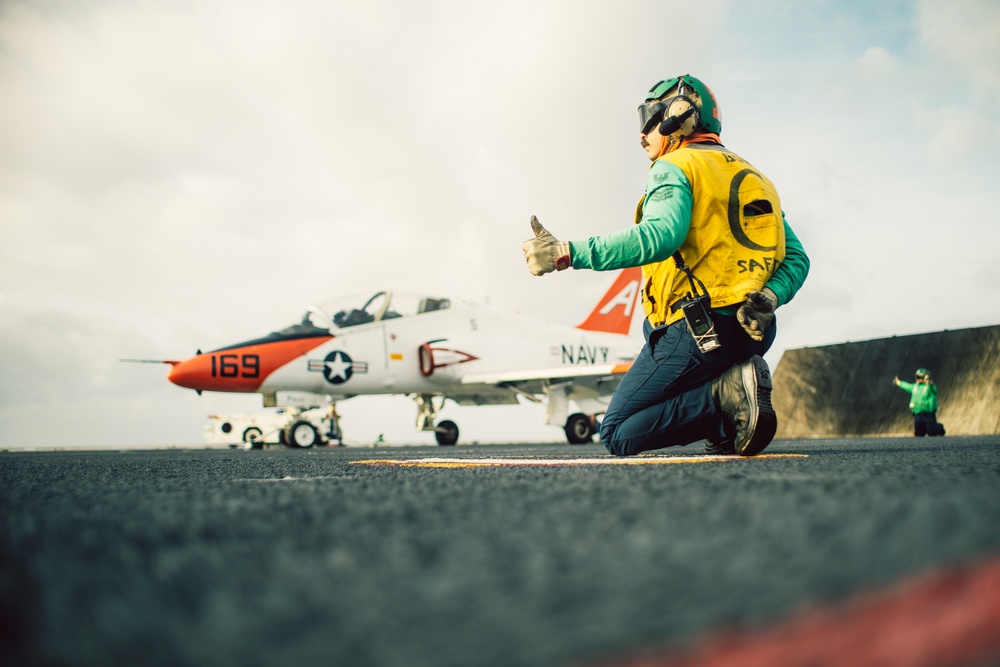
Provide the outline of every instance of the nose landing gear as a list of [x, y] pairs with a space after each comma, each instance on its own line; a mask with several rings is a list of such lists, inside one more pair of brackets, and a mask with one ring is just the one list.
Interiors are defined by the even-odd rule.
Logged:
[[581, 413], [575, 413], [568, 417], [565, 427], [565, 431], [568, 441], [572, 444], [584, 444], [592, 442], [593, 436], [596, 430], [595, 418]]
[[457, 426], [453, 421], [447, 420], [440, 421], [435, 429], [435, 437], [439, 445], [444, 446], [452, 446], [456, 444], [459, 436], [459, 430]]
[[424, 431], [434, 431], [437, 442], [442, 446], [451, 446], [457, 443], [459, 435], [459, 428], [453, 421], [443, 420], [435, 426], [434, 421], [437, 417], [446, 399], [439, 396], [440, 401], [434, 402], [435, 396], [430, 394], [419, 394], [414, 396], [418, 408], [417, 423], [417, 429]]

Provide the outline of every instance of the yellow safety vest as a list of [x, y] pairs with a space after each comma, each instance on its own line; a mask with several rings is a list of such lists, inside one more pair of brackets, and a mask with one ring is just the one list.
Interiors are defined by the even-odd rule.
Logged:
[[[720, 147], [701, 148], [698, 144], [680, 148], [659, 158], [675, 165], [683, 171], [692, 189], [693, 205], [689, 232], [679, 251], [684, 262], [705, 286], [711, 298], [711, 308], [718, 308], [742, 302], [748, 293], [762, 288], [784, 258], [785, 242], [780, 200], [774, 184], [742, 158]], [[684, 314], [675, 306], [692, 290], [686, 274], [677, 269], [673, 258], [643, 266], [643, 307], [650, 323], [653, 327], [678, 321]], [[635, 223], [642, 222], [645, 194], [636, 208]]]

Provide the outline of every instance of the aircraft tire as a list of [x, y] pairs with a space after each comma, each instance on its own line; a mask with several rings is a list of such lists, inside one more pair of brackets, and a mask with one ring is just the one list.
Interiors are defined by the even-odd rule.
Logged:
[[582, 413], [574, 413], [568, 417], [565, 428], [565, 433], [570, 444], [586, 444], [592, 442], [592, 438], [594, 433], [594, 427], [593, 422], [590, 417]]
[[286, 437], [286, 442], [295, 448], [311, 448], [318, 442], [319, 438], [318, 434], [314, 426], [306, 420], [298, 420], [287, 427], [285, 435]]
[[264, 444], [262, 431], [259, 427], [251, 426], [246, 429], [243, 434], [243, 442], [247, 445], [249, 449], [263, 449]]
[[440, 446], [452, 446], [457, 443], [459, 435], [459, 430], [457, 426], [453, 421], [447, 420], [443, 420], [437, 424], [435, 431], [435, 438]]

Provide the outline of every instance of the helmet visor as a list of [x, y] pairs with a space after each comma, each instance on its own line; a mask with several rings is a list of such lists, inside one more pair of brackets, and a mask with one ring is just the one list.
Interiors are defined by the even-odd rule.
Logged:
[[662, 121], [666, 106], [663, 102], [657, 101], [643, 103], [639, 105], [638, 110], [640, 122], [640, 134], [648, 134], [654, 126]]

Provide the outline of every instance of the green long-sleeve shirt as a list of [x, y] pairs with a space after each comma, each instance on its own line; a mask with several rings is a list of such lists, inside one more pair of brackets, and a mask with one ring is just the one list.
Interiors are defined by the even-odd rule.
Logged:
[[[679, 167], [667, 161], [656, 161], [649, 171], [642, 220], [639, 224], [608, 234], [570, 243], [573, 268], [587, 268], [597, 270], [615, 270], [664, 261], [680, 248], [689, 232], [693, 203], [693, 191], [687, 178]], [[785, 257], [765, 285], [777, 295], [779, 304], [788, 303], [802, 286], [809, 271], [810, 263], [801, 243], [781, 213], [785, 234]]]
[[898, 385], [900, 389], [910, 393], [911, 397], [909, 407], [914, 414], [932, 413], [936, 412], [938, 405], [937, 397], [938, 391], [936, 384], [930, 383], [912, 383], [900, 381]]

